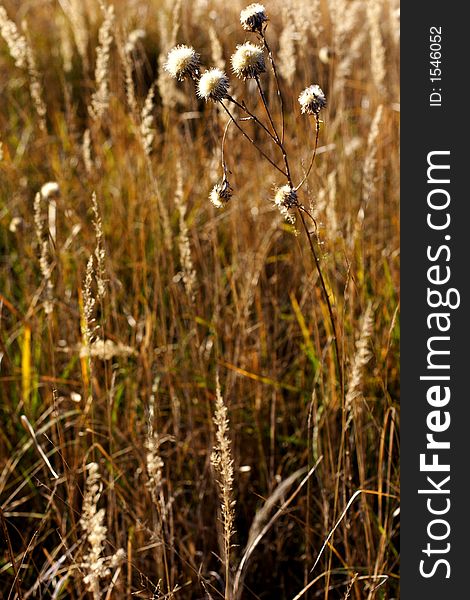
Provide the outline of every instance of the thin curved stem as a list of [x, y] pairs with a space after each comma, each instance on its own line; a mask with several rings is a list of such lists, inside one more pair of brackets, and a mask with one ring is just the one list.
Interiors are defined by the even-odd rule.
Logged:
[[266, 97], [260, 83], [259, 76], [255, 76], [255, 79], [262, 102], [269, 121], [273, 130], [274, 135], [276, 142], [280, 145], [281, 143], [280, 138], [275, 125], [268, 106]]
[[330, 299], [323, 274], [320, 265], [320, 261], [311, 238], [311, 235], [308, 229], [302, 210], [299, 210], [299, 214], [301, 218], [302, 224], [307, 235], [311, 252], [313, 257], [319, 278], [321, 287], [327, 304], [330, 322], [332, 327], [337, 367], [341, 393], [341, 398], [344, 395], [342, 365], [340, 357], [338, 338], [336, 324]]
[[287, 153], [283, 144], [280, 139], [274, 124], [267, 102], [258, 77], [255, 78], [258, 88], [264, 107], [274, 131], [275, 135], [275, 142], [281, 150], [286, 169], [286, 176], [290, 187], [293, 187], [292, 179], [289, 165], [288, 160]]
[[237, 128], [242, 134], [258, 151], [268, 162], [285, 176], [288, 174], [282, 169], [268, 157], [265, 153], [256, 143], [242, 128], [237, 122], [233, 115], [231, 113], [221, 100], [220, 103], [229, 116], [232, 121]]
[[243, 111], [258, 125], [267, 133], [273, 142], [277, 144], [277, 140], [265, 125], [247, 108], [245, 104], [240, 103], [232, 97], [228, 95], [227, 98], [230, 101]]
[[298, 207], [298, 209], [302, 211], [311, 219], [315, 226], [315, 229], [317, 229], [317, 224], [316, 220], [310, 212], [303, 206], [299, 204]]
[[280, 141], [282, 145], [284, 142], [285, 126], [284, 103], [283, 98], [280, 86], [277, 70], [274, 59], [273, 54], [265, 36], [263, 31], [261, 31], [260, 35], [267, 52], [270, 61], [276, 84], [278, 98], [280, 107], [282, 128]]
[[222, 140], [221, 151], [221, 158], [222, 166], [224, 174], [224, 177], [226, 177], [227, 169], [225, 161], [225, 156], [224, 149], [227, 132], [230, 125], [230, 124], [234, 121], [230, 118], [225, 127]]
[[316, 118], [316, 131], [314, 149], [310, 164], [308, 168], [306, 173], [301, 181], [297, 186], [298, 187], [295, 188], [297, 192], [303, 184], [304, 184], [308, 177], [312, 169], [317, 152], [319, 135], [320, 123], [318, 118]]

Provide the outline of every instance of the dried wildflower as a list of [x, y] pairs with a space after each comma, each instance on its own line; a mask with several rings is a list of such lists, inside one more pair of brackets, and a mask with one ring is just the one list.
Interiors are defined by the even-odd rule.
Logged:
[[259, 46], [258, 46], [249, 42], [237, 46], [236, 52], [231, 56], [232, 67], [233, 71], [237, 77], [245, 79], [250, 78], [255, 78], [266, 70], [264, 55], [263, 49]]
[[279, 207], [284, 207], [288, 209], [295, 207], [298, 203], [296, 190], [290, 187], [291, 186], [287, 184], [279, 188], [277, 188], [274, 199], [274, 203]]
[[203, 74], [198, 82], [197, 89], [197, 95], [204, 100], [220, 101], [226, 97], [228, 92], [229, 82], [228, 78], [223, 70], [216, 68], [211, 68]]
[[256, 3], [251, 4], [241, 11], [240, 16], [240, 21], [242, 26], [244, 30], [252, 32], [261, 31], [263, 25], [268, 19], [266, 15], [265, 8], [263, 5]]
[[301, 114], [308, 114], [318, 116], [321, 110], [326, 107], [326, 98], [321, 88], [316, 83], [303, 90], [298, 99], [301, 109]]
[[232, 196], [233, 189], [231, 187], [227, 179], [224, 176], [222, 182], [216, 183], [210, 193], [209, 198], [212, 204], [217, 208], [222, 208], [229, 201]]
[[194, 48], [184, 45], [178, 45], [170, 50], [168, 54], [166, 63], [164, 64], [164, 68], [172, 77], [182, 81], [188, 75], [192, 77], [198, 76], [199, 62], [199, 54], [195, 52]]
[[273, 201], [276, 206], [281, 214], [287, 222], [293, 225], [295, 222], [295, 216], [289, 212], [289, 209], [298, 206], [297, 194], [296, 190], [290, 187], [287, 183], [286, 185], [276, 188], [274, 197]]

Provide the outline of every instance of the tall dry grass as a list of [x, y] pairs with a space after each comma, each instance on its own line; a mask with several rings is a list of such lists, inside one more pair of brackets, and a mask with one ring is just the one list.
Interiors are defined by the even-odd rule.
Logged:
[[[0, 2], [0, 240], [2, 263], [0, 278], [0, 445], [1, 595], [6, 598], [281, 598], [376, 599], [398, 597], [399, 474], [398, 470], [399, 232], [398, 204], [399, 66], [396, 8], [394, 0], [269, 1], [267, 37], [277, 58], [285, 108], [286, 147], [298, 177], [308, 168], [316, 125], [298, 117], [298, 95], [308, 84], [319, 83], [327, 97], [315, 165], [302, 191], [316, 222], [321, 264], [335, 317], [345, 388], [341, 390], [329, 311], [305, 236], [282, 218], [271, 200], [277, 180], [270, 166], [232, 125], [226, 132], [225, 151], [233, 197], [223, 210], [214, 209], [207, 196], [220, 175], [220, 147], [226, 121], [223, 111], [196, 98], [191, 82], [175, 83], [163, 69], [167, 51], [175, 43], [191, 43], [206, 65], [228, 69], [235, 46], [251, 39], [239, 26], [241, 3], [216, 0], [120, 0], [113, 3], [69, 0], [30, 3]], [[260, 118], [265, 118], [255, 87], [230, 77], [232, 96], [243, 97]], [[270, 108], [277, 106], [277, 88], [270, 73], [260, 76]], [[40, 195], [45, 183], [56, 182], [60, 193]], [[262, 133], [245, 121], [257, 144]]]

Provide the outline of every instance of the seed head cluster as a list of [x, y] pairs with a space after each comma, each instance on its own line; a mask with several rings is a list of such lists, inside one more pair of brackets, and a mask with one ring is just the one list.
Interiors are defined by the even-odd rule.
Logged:
[[199, 80], [197, 86], [197, 95], [206, 101], [211, 100], [216, 102], [220, 101], [226, 97], [228, 92], [229, 82], [228, 78], [223, 70], [216, 68], [211, 68], [204, 73]]
[[240, 16], [240, 21], [242, 26], [244, 30], [252, 32], [261, 31], [263, 24], [268, 20], [266, 15], [265, 8], [262, 4], [256, 3], [251, 4], [241, 11]]
[[217, 208], [221, 208], [229, 201], [232, 196], [233, 191], [227, 179], [226, 180], [225, 176], [222, 182], [216, 184], [213, 188], [210, 193], [209, 198], [212, 204]]
[[236, 76], [243, 79], [254, 78], [266, 71], [265, 61], [263, 48], [249, 42], [247, 42], [242, 45], [238, 45], [236, 51], [231, 57], [232, 69]]
[[321, 110], [326, 107], [326, 98], [324, 93], [317, 83], [303, 90], [298, 99], [301, 109], [301, 113], [318, 116]]
[[[229, 95], [229, 80], [223, 68], [215, 67], [210, 68], [201, 73], [200, 55], [191, 46], [179, 45], [172, 48], [168, 54], [164, 69], [173, 77], [182, 81], [189, 75], [195, 84], [197, 97], [206, 101], [221, 102], [225, 99], [235, 104], [250, 116], [242, 120], [256, 119], [249, 110], [245, 108], [244, 101], [240, 104]], [[266, 72], [265, 47], [246, 41], [237, 47], [231, 58], [232, 71], [236, 77], [243, 80], [254, 79], [258, 80], [259, 75]], [[287, 166], [287, 172], [289, 183], [275, 188], [273, 202], [288, 222], [294, 223], [295, 219], [291, 209], [300, 207], [297, 192], [310, 172], [310, 168], [303, 181], [295, 188], [292, 184]], [[264, 39], [264, 27], [268, 19], [264, 4], [252, 3], [240, 12], [240, 22], [244, 31], [257, 33], [260, 39]], [[315, 116], [318, 127], [320, 111], [326, 107], [326, 96], [318, 84], [312, 84], [301, 92], [298, 99], [302, 114]], [[225, 175], [224, 150], [225, 134], [222, 143], [222, 160], [224, 168], [224, 177], [214, 185], [209, 194], [209, 200], [218, 209], [224, 207], [231, 198], [233, 191]], [[237, 126], [242, 132], [265, 157], [269, 159], [237, 123]], [[230, 117], [232, 123], [236, 121], [224, 103], [224, 107]], [[273, 137], [274, 142], [278, 145], [282, 144], [278, 139]], [[272, 124], [269, 108], [265, 106]], [[263, 92], [260, 87], [260, 94], [264, 101]]]
[[181, 81], [185, 79], [186, 75], [192, 77], [197, 76], [199, 67], [199, 54], [195, 52], [194, 48], [184, 45], [178, 45], [170, 50], [168, 54], [166, 63], [164, 64], [164, 68], [172, 77]]

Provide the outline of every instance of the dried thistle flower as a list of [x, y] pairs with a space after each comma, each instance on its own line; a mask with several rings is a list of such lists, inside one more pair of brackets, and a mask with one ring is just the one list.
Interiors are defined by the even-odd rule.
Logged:
[[171, 49], [168, 54], [166, 63], [164, 64], [164, 68], [172, 77], [182, 81], [188, 74], [191, 78], [197, 76], [200, 63], [199, 60], [200, 56], [192, 47], [184, 45], [178, 45]]
[[220, 101], [226, 97], [228, 92], [229, 82], [228, 78], [223, 70], [216, 68], [211, 68], [204, 73], [199, 80], [197, 86], [197, 95], [206, 101], [211, 100], [216, 102]]
[[296, 190], [290, 187], [290, 185], [286, 184], [276, 189], [274, 200], [275, 206], [282, 207], [288, 209], [292, 208], [298, 205], [297, 194]]
[[324, 93], [317, 83], [303, 90], [298, 99], [301, 109], [301, 114], [308, 114], [318, 116], [321, 110], [326, 107], [326, 98]]
[[297, 191], [287, 184], [280, 187], [276, 188], [273, 201], [281, 214], [287, 222], [293, 225], [295, 222], [295, 216], [289, 212], [289, 209], [298, 206]]
[[268, 19], [266, 15], [265, 8], [262, 4], [256, 3], [251, 4], [241, 11], [240, 16], [240, 21], [242, 26], [244, 30], [252, 32], [261, 31], [263, 25]]
[[212, 204], [217, 208], [222, 208], [229, 201], [232, 196], [233, 190], [225, 176], [224, 176], [223, 180], [215, 184], [210, 193], [209, 198]]
[[236, 76], [244, 79], [257, 77], [260, 74], [266, 71], [265, 61], [263, 48], [249, 42], [247, 42], [242, 45], [238, 45], [236, 51], [231, 57], [232, 69]]

